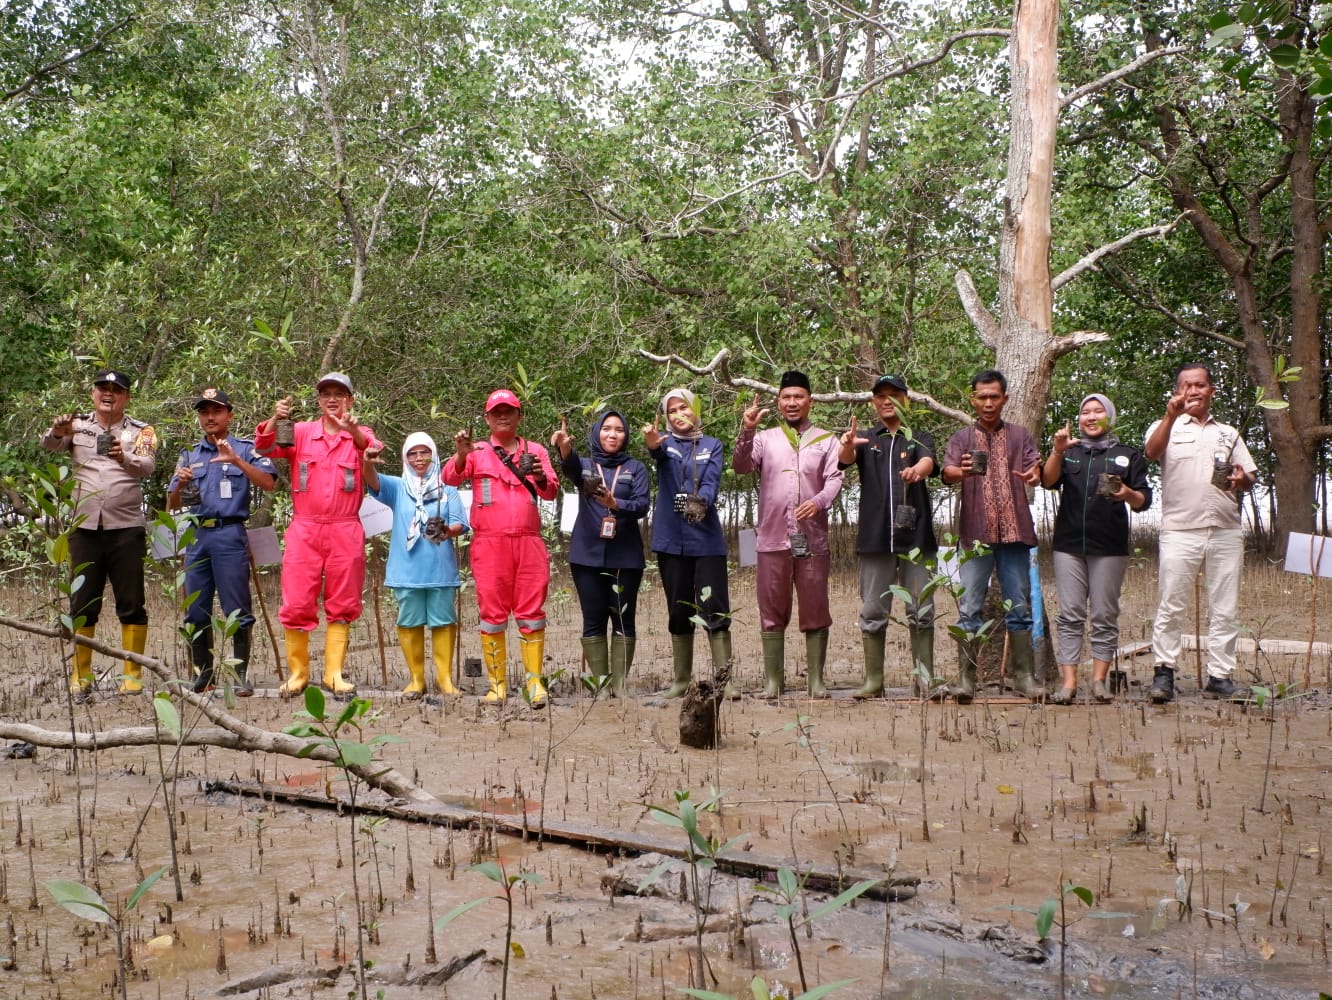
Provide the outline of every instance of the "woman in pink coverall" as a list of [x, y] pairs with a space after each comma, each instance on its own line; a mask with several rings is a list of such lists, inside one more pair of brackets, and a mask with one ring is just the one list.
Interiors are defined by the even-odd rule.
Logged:
[[289, 675], [278, 693], [285, 698], [297, 695], [309, 684], [309, 633], [318, 626], [318, 602], [322, 588], [327, 626], [323, 686], [342, 699], [354, 693], [356, 687], [342, 676], [351, 623], [360, 618], [365, 569], [364, 532], [358, 514], [365, 490], [362, 475], [362, 455], [376, 456], [384, 447], [369, 427], [357, 424], [352, 416], [353, 392], [350, 377], [336, 371], [324, 375], [316, 385], [321, 419], [296, 423], [293, 446], [276, 445], [276, 422], [290, 417], [291, 398], [277, 401], [272, 417], [256, 428], [255, 447], [260, 454], [289, 461], [294, 517], [284, 537], [280, 621], [284, 628]]
[[546, 691], [540, 679], [544, 655], [545, 605], [550, 576], [549, 559], [542, 535], [538, 499], [554, 500], [559, 484], [546, 449], [517, 435], [521, 414], [521, 400], [510, 390], [497, 390], [488, 397], [484, 413], [491, 435], [486, 443], [474, 443], [467, 429], [455, 434], [455, 457], [443, 465], [442, 480], [455, 488], [470, 478], [472, 490], [470, 559], [478, 598], [482, 653], [491, 686], [485, 700], [500, 702], [507, 697], [506, 627], [511, 613], [519, 628], [528, 699], [535, 708], [546, 704]]

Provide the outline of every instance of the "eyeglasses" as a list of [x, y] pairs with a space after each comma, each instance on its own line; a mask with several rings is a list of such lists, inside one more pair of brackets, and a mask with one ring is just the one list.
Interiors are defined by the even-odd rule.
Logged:
[[320, 390], [317, 396], [321, 399], [331, 399], [335, 400], [351, 398], [350, 394], [341, 390]]

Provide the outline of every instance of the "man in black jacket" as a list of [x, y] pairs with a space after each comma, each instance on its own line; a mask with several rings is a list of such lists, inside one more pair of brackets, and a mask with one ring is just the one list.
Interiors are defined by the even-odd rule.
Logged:
[[883, 693], [886, 630], [890, 616], [893, 585], [901, 586], [913, 597], [906, 607], [912, 653], [912, 687], [919, 694], [940, 698], [947, 690], [933, 673], [933, 638], [934, 606], [932, 598], [918, 599], [930, 575], [921, 561], [938, 552], [926, 479], [939, 473], [932, 436], [923, 431], [913, 431], [901, 422], [901, 410], [907, 401], [908, 387], [902, 376], [885, 374], [874, 383], [872, 401], [879, 423], [862, 438], [853, 417], [851, 428], [840, 438], [839, 467], [857, 466], [860, 482], [858, 544], [861, 605], [860, 621], [865, 662], [865, 683], [853, 696], [859, 699], [876, 697]]

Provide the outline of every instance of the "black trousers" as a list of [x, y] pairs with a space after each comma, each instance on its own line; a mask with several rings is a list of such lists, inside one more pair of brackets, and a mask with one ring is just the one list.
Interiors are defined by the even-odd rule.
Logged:
[[148, 621], [145, 603], [144, 562], [146, 547], [146, 532], [143, 526], [118, 529], [76, 529], [70, 537], [69, 546], [73, 581], [82, 577], [82, 581], [70, 596], [71, 615], [75, 619], [82, 617], [86, 627], [95, 626], [99, 618], [106, 582], [110, 581], [115, 601], [117, 619], [124, 625], [146, 625]]
[[571, 573], [582, 611], [584, 637], [606, 636], [608, 620], [613, 633], [630, 637], [636, 636], [635, 618], [637, 601], [644, 570], [637, 568], [608, 568], [571, 564]]
[[674, 635], [692, 634], [701, 620], [706, 631], [728, 631], [731, 625], [726, 556], [688, 556], [657, 553], [658, 565], [668, 604], [668, 631]]

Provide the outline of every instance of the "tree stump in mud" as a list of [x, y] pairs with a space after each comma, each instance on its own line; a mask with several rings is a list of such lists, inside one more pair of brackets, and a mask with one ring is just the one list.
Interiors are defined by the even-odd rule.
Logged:
[[715, 677], [711, 679], [694, 678], [686, 690], [680, 707], [679, 724], [680, 741], [682, 745], [699, 749], [711, 749], [718, 745], [718, 722], [719, 710], [730, 675], [730, 663], [715, 672]]

